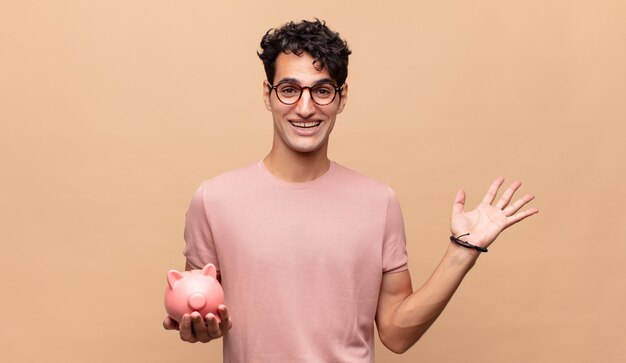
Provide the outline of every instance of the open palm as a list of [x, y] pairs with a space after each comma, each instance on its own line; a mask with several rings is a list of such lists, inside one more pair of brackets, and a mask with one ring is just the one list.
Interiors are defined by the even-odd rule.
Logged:
[[534, 198], [533, 194], [528, 194], [509, 205], [512, 199], [514, 194], [521, 185], [521, 182], [517, 181], [512, 183], [495, 205], [492, 205], [500, 188], [504, 181], [504, 177], [498, 177], [490, 186], [485, 196], [479, 205], [473, 210], [466, 212], [464, 211], [466, 194], [463, 190], [458, 191], [453, 204], [451, 220], [451, 231], [454, 236], [469, 234], [465, 239], [475, 245], [482, 247], [488, 247], [504, 229], [528, 217], [537, 213], [538, 209], [532, 208], [522, 211], [519, 210]]

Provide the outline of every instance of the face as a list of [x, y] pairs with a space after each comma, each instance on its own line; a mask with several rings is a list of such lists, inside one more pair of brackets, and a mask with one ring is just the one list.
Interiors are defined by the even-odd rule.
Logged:
[[[300, 153], [325, 152], [330, 134], [334, 126], [336, 116], [342, 111], [347, 100], [347, 83], [343, 87], [341, 93], [336, 95], [332, 103], [322, 106], [316, 104], [312, 99], [308, 89], [304, 90], [298, 102], [292, 105], [284, 105], [277, 97], [275, 91], [269, 89], [269, 84], [265, 80], [264, 85], [264, 99], [266, 107], [273, 114], [274, 130], [274, 151], [282, 150]], [[277, 57], [275, 65], [276, 69], [274, 81], [274, 86], [287, 80], [303, 87], [310, 86], [326, 81], [331, 81], [336, 86], [326, 68], [318, 71], [313, 65], [314, 60], [310, 54], [304, 52], [300, 57], [292, 53], [287, 54], [282, 53]]]

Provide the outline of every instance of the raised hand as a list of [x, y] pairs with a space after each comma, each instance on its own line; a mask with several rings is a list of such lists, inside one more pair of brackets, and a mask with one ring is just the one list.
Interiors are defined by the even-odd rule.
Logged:
[[528, 194], [510, 204], [514, 194], [522, 184], [518, 181], [513, 182], [496, 203], [492, 205], [500, 188], [504, 181], [504, 177], [498, 177], [490, 186], [485, 196], [479, 205], [475, 209], [468, 212], [464, 211], [466, 194], [463, 190], [459, 190], [456, 194], [452, 209], [451, 222], [451, 232], [455, 237], [469, 233], [470, 234], [462, 239], [474, 245], [482, 247], [488, 247], [497, 237], [503, 230], [520, 221], [539, 212], [537, 208], [531, 208], [521, 211], [521, 208], [534, 199], [534, 195]]

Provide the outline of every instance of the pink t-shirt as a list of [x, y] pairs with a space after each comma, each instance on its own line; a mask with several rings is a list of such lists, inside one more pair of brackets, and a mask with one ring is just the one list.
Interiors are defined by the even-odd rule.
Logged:
[[221, 274], [226, 304], [233, 319], [233, 327], [224, 338], [224, 362], [275, 362], [374, 362], [374, 322], [382, 274], [407, 270], [404, 226], [400, 207], [394, 192], [385, 184], [365, 177], [333, 162], [325, 174], [312, 182], [290, 183], [275, 178], [260, 161], [249, 166], [225, 173], [202, 183], [194, 195], [186, 215], [184, 255], [193, 267], [199, 268], [208, 263], [214, 263]]

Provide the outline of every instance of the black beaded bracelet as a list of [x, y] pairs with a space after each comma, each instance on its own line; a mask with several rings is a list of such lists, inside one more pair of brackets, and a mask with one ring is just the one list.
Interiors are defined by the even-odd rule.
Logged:
[[477, 250], [481, 252], [488, 252], [487, 248], [474, 245], [467, 242], [459, 239], [461, 237], [467, 236], [471, 234], [469, 232], [458, 237], [452, 236], [450, 236], [450, 241], [456, 244], [464, 247], [473, 249]]

